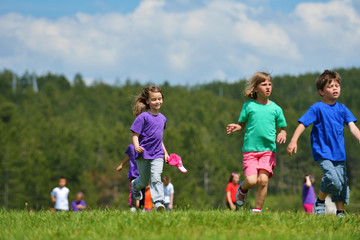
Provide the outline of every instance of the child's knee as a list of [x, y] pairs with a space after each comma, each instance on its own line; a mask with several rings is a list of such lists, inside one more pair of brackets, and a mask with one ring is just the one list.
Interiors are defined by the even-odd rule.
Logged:
[[252, 176], [247, 176], [246, 179], [248, 186], [249, 184], [251, 188], [252, 187], [256, 185], [257, 183], [257, 176], [255, 175], [250, 175]]
[[258, 178], [258, 186], [263, 187], [267, 187], [268, 183], [269, 180], [267, 176], [260, 175]]
[[338, 194], [341, 190], [342, 189], [344, 184], [342, 182], [339, 178], [338, 176], [331, 174], [327, 173], [329, 174], [325, 174], [322, 180], [321, 187], [323, 189], [322, 191], [332, 194]]

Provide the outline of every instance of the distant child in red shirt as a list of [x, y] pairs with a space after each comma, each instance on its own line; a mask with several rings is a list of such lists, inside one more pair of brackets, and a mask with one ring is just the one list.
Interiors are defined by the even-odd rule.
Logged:
[[230, 210], [238, 210], [238, 207], [235, 200], [236, 193], [239, 186], [240, 173], [232, 173], [229, 179], [229, 181], [226, 188], [226, 203]]

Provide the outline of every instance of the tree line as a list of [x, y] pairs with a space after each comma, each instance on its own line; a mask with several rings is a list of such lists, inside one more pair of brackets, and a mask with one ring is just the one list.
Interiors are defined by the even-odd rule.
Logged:
[[[89, 208], [105, 207], [126, 208], [128, 194], [127, 167], [120, 173], [115, 171], [116, 166], [124, 159], [126, 146], [131, 143], [131, 133], [129, 129], [135, 117], [132, 113], [134, 98], [146, 85], [130, 80], [116, 86], [98, 82], [87, 86], [79, 73], [71, 81], [62, 75], [52, 74], [38, 75], [26, 73], [21, 76], [5, 68], [0, 75], [0, 206], [10, 209], [24, 207], [26, 203], [34, 209], [47, 209], [51, 206], [50, 190], [57, 185], [58, 176], [66, 176], [70, 190], [70, 199], [73, 199], [77, 191], [83, 191]], [[244, 132], [227, 135], [225, 129], [227, 124], [237, 121], [243, 103], [249, 100], [242, 94], [245, 84], [244, 78], [230, 83], [215, 80], [211, 83], [192, 86], [173, 86], [166, 82], [161, 85], [165, 99], [161, 111], [168, 119], [167, 128], [164, 132], [164, 141], [169, 152], [180, 154], [189, 173], [183, 174], [174, 167], [165, 164], [163, 175], [170, 175], [175, 188], [175, 202], [181, 208], [192, 207], [201, 208], [223, 206], [225, 198], [225, 188], [231, 172], [242, 172], [242, 146]], [[269, 185], [269, 195], [301, 195], [303, 176], [307, 173], [313, 173], [318, 180], [315, 184], [318, 190], [321, 175], [321, 171], [312, 158], [310, 144], [310, 127], [300, 139], [298, 145], [299, 151], [295, 156], [289, 157], [286, 152], [287, 144], [278, 146], [277, 166]], [[271, 99], [283, 108], [287, 122], [288, 143], [297, 125], [297, 119], [314, 103], [321, 100], [316, 90], [315, 81], [319, 73], [309, 73], [297, 76], [284, 75], [273, 77], [273, 91]], [[342, 77], [342, 91], [339, 102], [344, 103], [353, 113], [355, 117], [360, 118], [360, 87], [358, 83], [360, 68], [336, 69]], [[351, 202], [360, 203], [360, 178], [358, 174], [360, 167], [360, 150], [359, 145], [346, 128], [345, 135], [349, 184], [352, 191]]]

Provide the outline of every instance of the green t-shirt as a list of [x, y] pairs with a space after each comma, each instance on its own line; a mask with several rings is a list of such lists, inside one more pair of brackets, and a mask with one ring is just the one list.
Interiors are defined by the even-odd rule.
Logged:
[[238, 121], [246, 124], [246, 131], [244, 139], [243, 152], [257, 151], [269, 151], [276, 152], [276, 128], [286, 127], [287, 126], [285, 118], [282, 110], [278, 105], [271, 101], [269, 104], [265, 105], [257, 103], [254, 99], [245, 103], [241, 111], [240, 116]]

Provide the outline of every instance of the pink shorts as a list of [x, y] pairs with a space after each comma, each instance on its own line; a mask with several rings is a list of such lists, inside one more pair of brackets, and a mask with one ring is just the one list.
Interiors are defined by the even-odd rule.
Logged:
[[314, 204], [303, 204], [304, 209], [306, 213], [313, 213], [313, 208]]
[[258, 175], [259, 171], [261, 169], [265, 170], [270, 173], [269, 177], [270, 179], [273, 175], [273, 170], [276, 166], [276, 162], [275, 153], [271, 151], [263, 151], [259, 152], [244, 152], [243, 155], [243, 169], [245, 176], [245, 177], [253, 175]]

